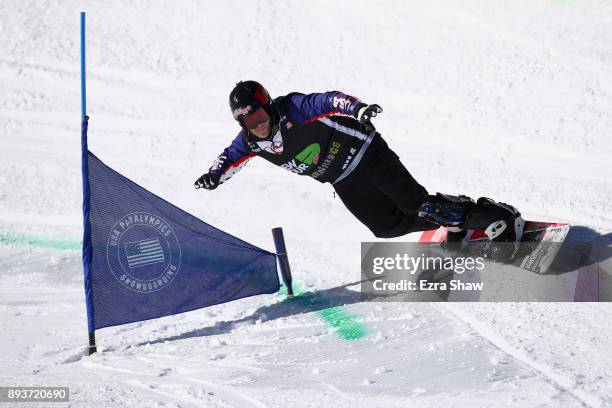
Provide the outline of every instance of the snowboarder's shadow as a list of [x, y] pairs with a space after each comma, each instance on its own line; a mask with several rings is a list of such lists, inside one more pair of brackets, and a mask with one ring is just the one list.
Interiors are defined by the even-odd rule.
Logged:
[[578, 270], [598, 263], [600, 272], [611, 274], [610, 266], [608, 261], [612, 256], [612, 233], [601, 234], [589, 227], [577, 225], [578, 226], [572, 226], [557, 255], [547, 271], [547, 274], [561, 274]]
[[359, 285], [362, 281], [357, 281], [329, 289], [304, 292], [293, 298], [286, 298], [279, 302], [274, 304], [260, 307], [251, 314], [236, 320], [218, 322], [211, 326], [194, 330], [178, 335], [158, 339], [137, 344], [137, 346], [141, 346], [191, 338], [209, 336], [229, 333], [240, 325], [273, 320], [285, 317], [324, 310], [335, 307], [370, 301], [381, 300], [381, 295], [372, 295], [359, 291], [359, 286], [352, 290], [348, 287]]

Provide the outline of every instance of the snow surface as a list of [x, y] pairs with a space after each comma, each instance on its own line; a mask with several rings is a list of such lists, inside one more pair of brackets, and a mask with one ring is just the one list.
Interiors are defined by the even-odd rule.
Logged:
[[[260, 296], [175, 316], [97, 331], [101, 353], [85, 358], [86, 323], [79, 251], [22, 245], [24, 240], [4, 239], [0, 249], [0, 385], [70, 386], [71, 402], [52, 406], [217, 407], [440, 407], [603, 407], [612, 406], [612, 306], [602, 303], [363, 303], [358, 296], [360, 242], [376, 239], [346, 211], [330, 186], [295, 176], [258, 159], [214, 192], [196, 191], [191, 185], [238, 132], [227, 108], [227, 93], [239, 79], [259, 79], [274, 95], [339, 89], [385, 107], [375, 124], [415, 177], [430, 190], [490, 197], [519, 206], [526, 218], [571, 222], [579, 238], [611, 241], [612, 214], [612, 3], [608, 1], [566, 0], [387, 2], [262, 1], [102, 2], [7, 0], [0, 7], [0, 237], [26, 236], [79, 242], [81, 231], [80, 113], [78, 12], [87, 11], [89, 143], [92, 151], [124, 175], [207, 222], [271, 251], [271, 228], [283, 225], [295, 278], [304, 290], [321, 290], [327, 300], [306, 307], [281, 301], [277, 296]], [[344, 340], [322, 319], [321, 310], [337, 306], [362, 324], [366, 335], [356, 340]]]

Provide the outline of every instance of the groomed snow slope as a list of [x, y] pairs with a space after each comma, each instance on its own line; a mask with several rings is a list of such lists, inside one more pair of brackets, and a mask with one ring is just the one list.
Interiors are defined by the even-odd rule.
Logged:
[[[330, 187], [286, 172], [258, 159], [214, 192], [194, 191], [192, 184], [239, 130], [227, 109], [227, 93], [239, 79], [260, 79], [274, 95], [339, 89], [385, 107], [375, 124], [415, 177], [430, 190], [490, 197], [519, 206], [526, 218], [569, 222], [577, 226], [578, 238], [611, 241], [612, 219], [612, 143], [612, 4], [608, 2], [559, 0], [500, 2], [366, 2], [334, 3], [319, 1], [128, 2], [18, 1], [0, 2], [0, 306], [0, 385], [71, 386], [71, 406], [261, 407], [266, 406], [405, 407], [556, 406], [606, 407], [612, 405], [612, 309], [609, 304], [515, 303], [444, 304], [359, 302], [360, 242], [375, 238], [347, 212]], [[83, 358], [86, 324], [79, 250], [56, 250], [44, 245], [22, 245], [24, 240], [79, 242], [81, 225], [80, 116], [78, 45], [78, 12], [88, 12], [88, 103], [90, 149], [119, 172], [207, 222], [263, 248], [272, 249], [270, 228], [284, 226], [294, 276], [304, 291], [320, 291], [291, 304], [275, 296], [260, 296], [194, 312], [98, 331], [101, 354]], [[329, 323], [329, 310], [351, 317], [364, 337], [346, 341]]]

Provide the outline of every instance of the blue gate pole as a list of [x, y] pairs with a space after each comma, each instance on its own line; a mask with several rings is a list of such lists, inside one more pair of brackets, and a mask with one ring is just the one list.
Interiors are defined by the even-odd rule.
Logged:
[[281, 276], [283, 280], [284, 284], [287, 289], [288, 297], [293, 297], [292, 278], [290, 267], [287, 254], [283, 231], [281, 227], [277, 227], [272, 230], [273, 237], [276, 249], [276, 254], [280, 270]]
[[88, 146], [87, 142], [88, 118], [86, 111], [86, 93], [85, 70], [85, 12], [80, 12], [80, 52], [81, 74], [81, 122], [82, 170], [83, 198], [83, 224], [84, 228], [83, 237], [83, 251], [82, 249], [85, 292], [88, 327], [88, 355], [94, 354], [97, 350], [95, 342], [95, 331], [93, 301], [93, 293], [91, 271], [92, 248], [91, 235], [91, 226], [89, 217], [90, 209], [90, 190], [88, 172]]

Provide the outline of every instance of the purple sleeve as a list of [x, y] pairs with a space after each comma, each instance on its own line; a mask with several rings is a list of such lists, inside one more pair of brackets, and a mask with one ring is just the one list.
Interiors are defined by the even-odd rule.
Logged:
[[221, 184], [243, 168], [247, 161], [255, 155], [245, 144], [242, 138], [242, 132], [240, 132], [232, 142], [230, 146], [225, 149], [217, 158], [209, 170], [210, 173], [218, 174], [220, 177], [220, 182]]
[[349, 115], [353, 116], [356, 108], [363, 103], [357, 98], [338, 91], [332, 91], [323, 93], [313, 93], [306, 95], [298, 93], [292, 93], [287, 96], [287, 109], [290, 116], [295, 120], [303, 124], [311, 122], [319, 118], [336, 114]]

